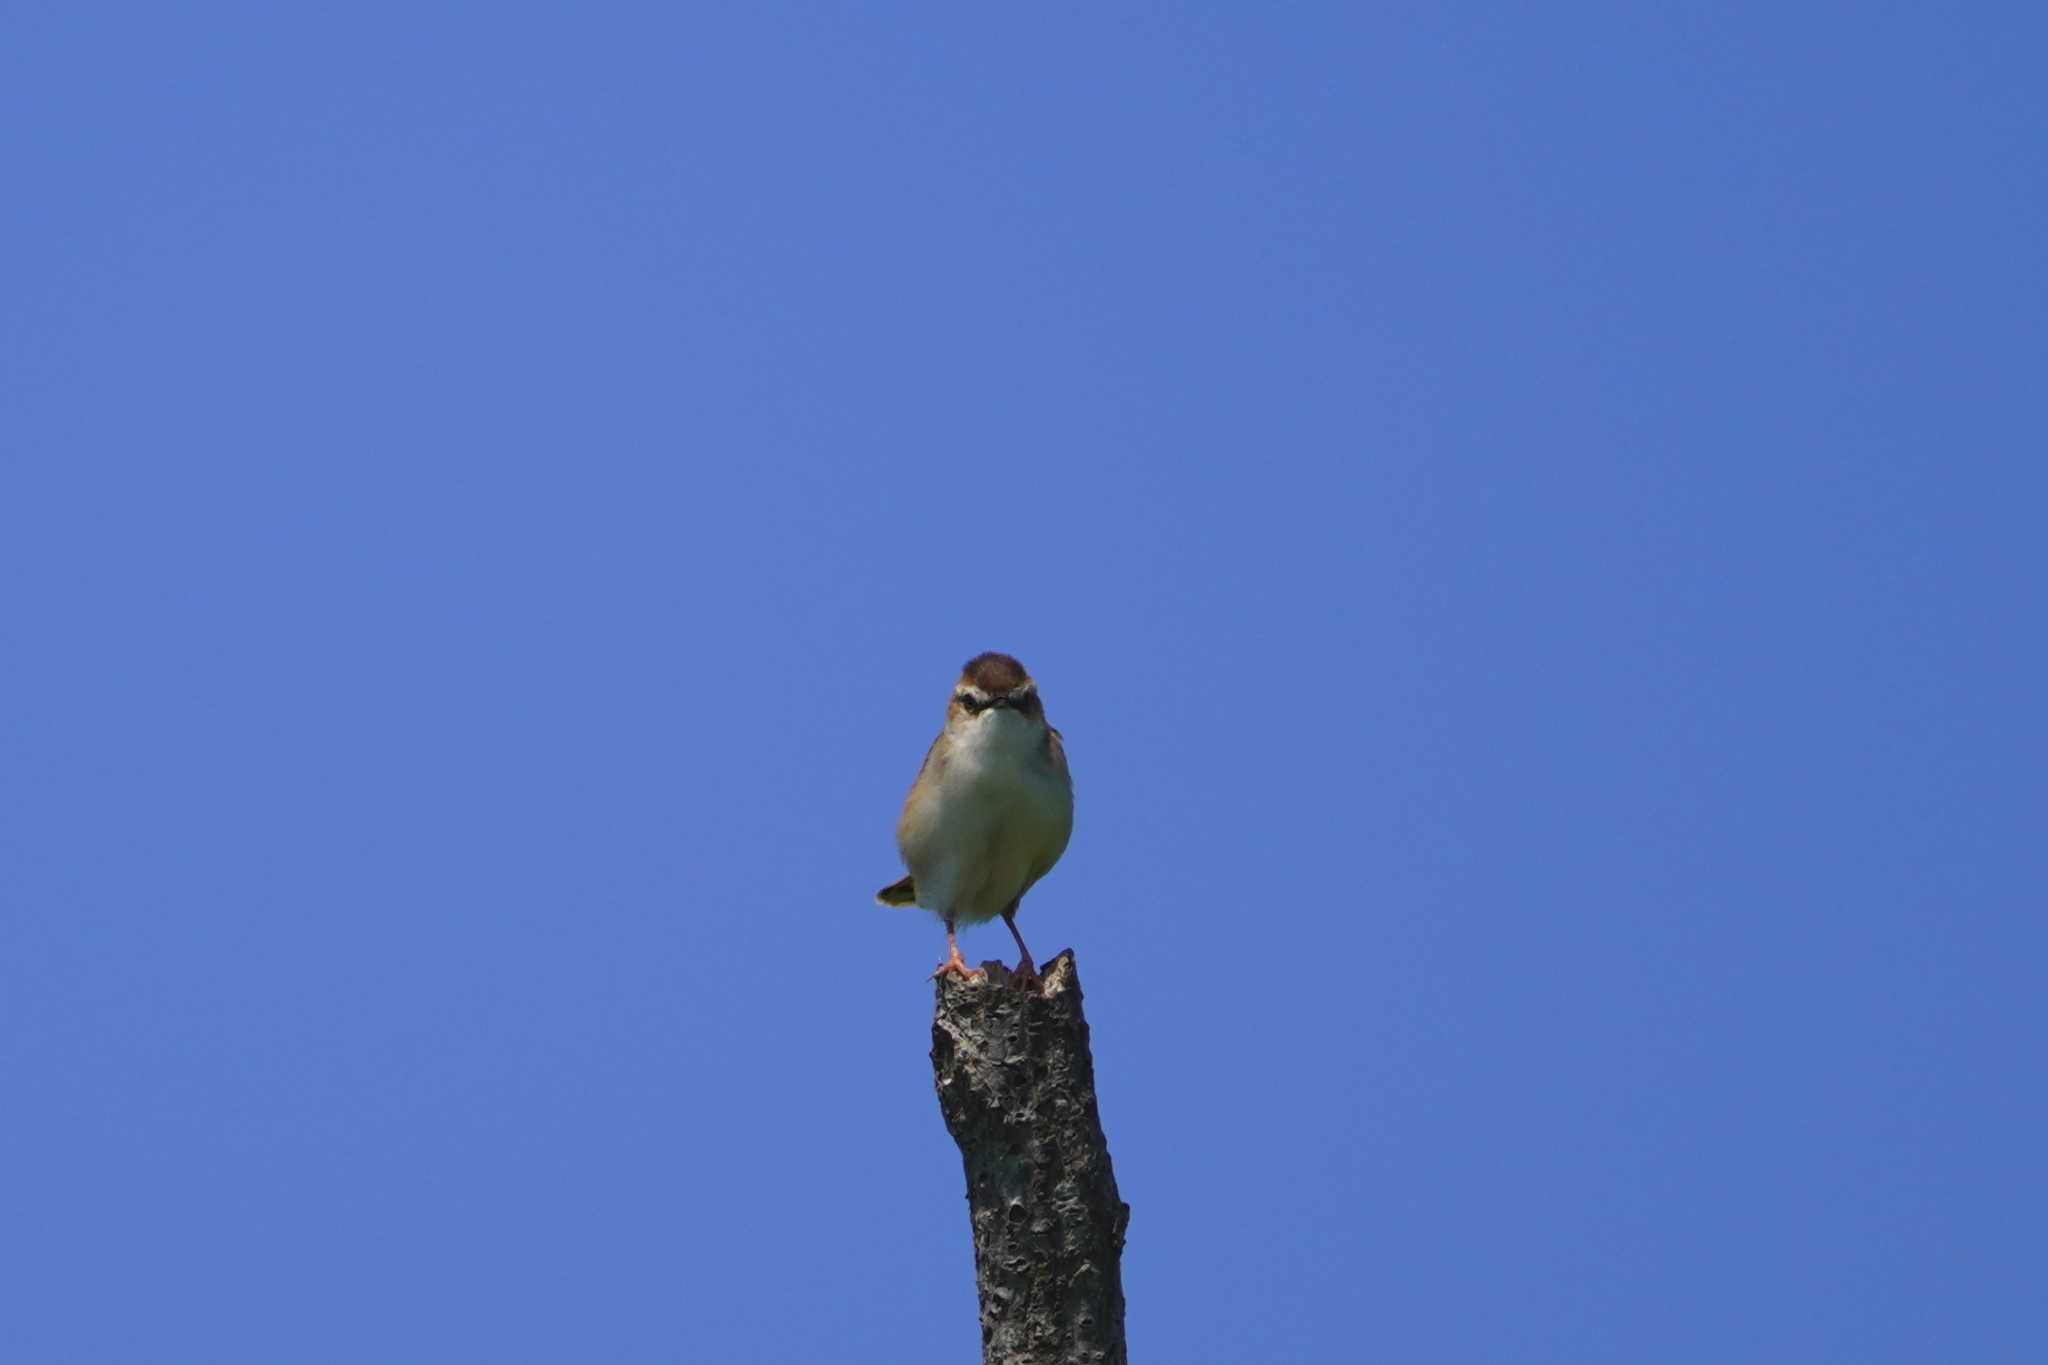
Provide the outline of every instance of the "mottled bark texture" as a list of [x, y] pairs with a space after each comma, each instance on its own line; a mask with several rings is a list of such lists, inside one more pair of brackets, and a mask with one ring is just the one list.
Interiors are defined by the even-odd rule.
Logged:
[[964, 1159], [979, 1295], [984, 1365], [1125, 1365], [1124, 1306], [1119, 1263], [1130, 1209], [1119, 1198], [1098, 1113], [1081, 989], [1071, 953], [1062, 953], [1046, 966], [1038, 983], [1025, 983], [994, 962], [978, 980], [939, 977], [932, 1057], [940, 1108]]

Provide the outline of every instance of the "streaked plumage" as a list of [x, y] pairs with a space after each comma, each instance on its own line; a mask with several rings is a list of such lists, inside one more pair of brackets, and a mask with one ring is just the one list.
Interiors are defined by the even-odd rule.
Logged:
[[897, 829], [898, 848], [911, 874], [876, 894], [884, 905], [919, 905], [936, 913], [948, 927], [949, 959], [939, 970], [970, 976], [954, 939], [956, 925], [1003, 917], [1019, 945], [1022, 975], [1035, 970], [1013, 919], [1023, 894], [1052, 868], [1066, 847], [1072, 828], [1072, 787], [1061, 738], [1047, 723], [1035, 684], [1018, 660], [995, 652], [970, 659], [949, 698], [945, 726], [931, 746], [903, 808]]

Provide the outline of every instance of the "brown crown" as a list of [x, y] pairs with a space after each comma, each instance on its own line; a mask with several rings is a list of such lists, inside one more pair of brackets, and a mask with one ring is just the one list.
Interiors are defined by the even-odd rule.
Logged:
[[985, 652], [970, 660], [963, 668], [962, 681], [978, 688], [991, 697], [1002, 697], [1030, 680], [1029, 675], [1022, 664], [1012, 656], [996, 652]]

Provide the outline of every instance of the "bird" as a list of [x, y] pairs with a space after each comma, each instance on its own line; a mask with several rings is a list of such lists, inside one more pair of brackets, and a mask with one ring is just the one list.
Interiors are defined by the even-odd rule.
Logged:
[[1016, 658], [999, 652], [983, 652], [968, 661], [949, 694], [944, 726], [930, 747], [903, 806], [896, 832], [899, 853], [910, 874], [876, 892], [878, 905], [923, 907], [939, 916], [946, 928], [948, 956], [933, 976], [980, 977], [963, 960], [956, 938], [957, 926], [1003, 918], [1017, 944], [1021, 960], [1016, 975], [1029, 980], [1037, 971], [1015, 921], [1022, 896], [1054, 867], [1070, 840], [1073, 817], [1072, 784], [1061, 733], [1048, 725], [1035, 681]]

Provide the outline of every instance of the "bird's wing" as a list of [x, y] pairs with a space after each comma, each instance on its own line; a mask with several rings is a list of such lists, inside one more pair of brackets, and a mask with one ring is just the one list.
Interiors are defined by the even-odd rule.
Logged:
[[922, 781], [929, 769], [935, 776], [945, 768], [946, 760], [942, 750], [946, 735], [943, 728], [928, 747], [927, 753], [921, 762], [916, 781]]

